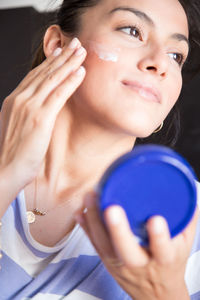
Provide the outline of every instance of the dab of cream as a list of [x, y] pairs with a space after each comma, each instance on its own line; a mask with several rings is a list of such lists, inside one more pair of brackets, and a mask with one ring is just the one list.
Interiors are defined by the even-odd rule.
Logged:
[[119, 48], [115, 48], [111, 50], [109, 46], [109, 48], [106, 46], [102, 44], [98, 43], [91, 41], [93, 42], [89, 42], [89, 46], [90, 50], [94, 51], [98, 57], [102, 60], [106, 61], [117, 62], [118, 60], [120, 50]]

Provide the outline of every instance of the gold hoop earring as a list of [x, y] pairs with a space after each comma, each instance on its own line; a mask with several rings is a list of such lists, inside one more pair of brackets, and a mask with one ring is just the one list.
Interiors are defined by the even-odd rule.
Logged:
[[158, 132], [163, 128], [164, 123], [163, 121], [160, 125], [153, 133], [157, 133]]

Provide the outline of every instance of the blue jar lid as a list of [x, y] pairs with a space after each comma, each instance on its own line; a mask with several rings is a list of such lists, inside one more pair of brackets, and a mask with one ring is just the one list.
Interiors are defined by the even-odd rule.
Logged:
[[147, 220], [154, 215], [158, 215], [162, 216], [167, 220], [171, 236], [174, 237], [185, 228], [193, 216], [197, 202], [197, 194], [195, 181], [196, 177], [191, 167], [183, 157], [174, 151], [166, 147], [155, 145], [143, 145], [134, 147], [132, 151], [118, 158], [106, 171], [101, 179], [97, 188], [100, 201], [99, 200], [100, 211], [102, 212], [108, 207], [116, 204], [122, 206], [126, 213], [132, 230], [139, 239], [140, 244], [144, 246], [148, 245], [148, 238], [145, 226]]

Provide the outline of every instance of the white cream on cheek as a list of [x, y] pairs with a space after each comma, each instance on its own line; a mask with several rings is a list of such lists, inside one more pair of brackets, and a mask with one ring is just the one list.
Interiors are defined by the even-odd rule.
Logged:
[[119, 58], [119, 56], [121, 49], [119, 48], [113, 48], [109, 47], [104, 44], [98, 43], [93, 41], [89, 41], [88, 43], [89, 47], [89, 50], [95, 52], [95, 53], [99, 58], [100, 59], [104, 61], [117, 62]]
[[[104, 61], [117, 62], [118, 62], [120, 54], [121, 54], [122, 50], [121, 48], [117, 47], [113, 47], [106, 45], [106, 44], [93, 41], [88, 41], [88, 50], [95, 53], [98, 57], [100, 59]], [[142, 47], [143, 44], [140, 42], [136, 42], [134, 43], [129, 43], [124, 47], [127, 51], [128, 50], [134, 49]]]

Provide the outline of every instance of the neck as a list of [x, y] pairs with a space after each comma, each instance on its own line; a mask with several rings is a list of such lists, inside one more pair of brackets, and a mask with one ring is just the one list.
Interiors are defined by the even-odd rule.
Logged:
[[135, 138], [109, 130], [89, 118], [83, 112], [79, 112], [71, 105], [67, 105], [60, 113], [56, 122], [47, 154], [39, 176], [44, 177], [47, 181], [49, 186], [49, 190], [64, 190], [66, 187], [87, 186], [91, 187], [95, 185], [107, 167], [119, 156], [132, 149], [135, 142]]

